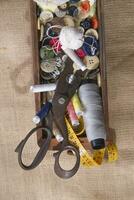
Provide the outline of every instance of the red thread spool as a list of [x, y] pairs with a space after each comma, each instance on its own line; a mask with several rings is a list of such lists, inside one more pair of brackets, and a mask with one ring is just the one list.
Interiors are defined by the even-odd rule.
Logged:
[[56, 52], [57, 53], [61, 52], [62, 48], [61, 49], [61, 45], [58, 39], [57, 38], [53, 38], [49, 41], [49, 45], [54, 48], [54, 49]]
[[80, 58], [84, 58], [86, 55], [84, 51], [82, 50], [84, 49], [78, 49], [75, 51], [76, 53], [79, 57]]
[[78, 126], [79, 125], [79, 121], [75, 111], [74, 107], [72, 103], [72, 101], [70, 101], [67, 107], [67, 111], [71, 122], [72, 126]]
[[94, 29], [98, 29], [99, 25], [99, 24], [98, 20], [96, 16], [94, 16], [91, 20], [91, 27]]

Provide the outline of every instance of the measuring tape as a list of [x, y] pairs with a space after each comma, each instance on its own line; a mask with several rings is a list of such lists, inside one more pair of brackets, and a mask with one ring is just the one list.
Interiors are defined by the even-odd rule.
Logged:
[[67, 118], [65, 118], [66, 123], [68, 131], [69, 141], [73, 144], [79, 148], [81, 161], [81, 165], [85, 166], [83, 167], [88, 167], [88, 168], [93, 166], [97, 166], [101, 165], [105, 155], [106, 152], [108, 157], [108, 162], [112, 162], [117, 160], [118, 158], [118, 153], [117, 148], [115, 144], [108, 144], [106, 148], [98, 150], [95, 150], [91, 156], [83, 146], [75, 133], [70, 124]]

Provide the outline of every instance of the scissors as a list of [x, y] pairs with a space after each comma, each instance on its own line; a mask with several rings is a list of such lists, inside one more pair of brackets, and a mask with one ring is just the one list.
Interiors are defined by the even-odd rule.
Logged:
[[[70, 143], [68, 139], [68, 132], [65, 120], [65, 115], [67, 106], [72, 97], [75, 93], [80, 84], [83, 77], [83, 72], [80, 70], [76, 71], [74, 75], [73, 72], [72, 62], [69, 58], [64, 69], [64, 70], [61, 74], [57, 84], [56, 90], [54, 96], [52, 100], [52, 109], [50, 105], [50, 108], [48, 112], [48, 116], [50, 113], [53, 117], [52, 121], [53, 120], [54, 120], [62, 135], [64, 139], [59, 146], [59, 150], [55, 153], [53, 154], [55, 158], [54, 170], [57, 175], [61, 178], [67, 179], [70, 178], [75, 175], [79, 168], [80, 162], [80, 156], [79, 149], [75, 146]], [[18, 161], [20, 166], [25, 170], [29, 170], [33, 169], [39, 165], [45, 156], [49, 148], [50, 143], [52, 138], [52, 132], [51, 128], [45, 125], [45, 126], [40, 125], [32, 129], [27, 135], [20, 143], [17, 147], [15, 151], [16, 152], [18, 153]], [[26, 143], [31, 136], [38, 130], [42, 130], [43, 138], [43, 140], [39, 150], [36, 155], [33, 161], [30, 165], [25, 165], [22, 161], [22, 155], [23, 149]], [[74, 152], [74, 153], [76, 157], [76, 162], [74, 166], [71, 170], [65, 170], [61, 167], [59, 162], [60, 156], [61, 155], [63, 151], [69, 151], [67, 150]]]

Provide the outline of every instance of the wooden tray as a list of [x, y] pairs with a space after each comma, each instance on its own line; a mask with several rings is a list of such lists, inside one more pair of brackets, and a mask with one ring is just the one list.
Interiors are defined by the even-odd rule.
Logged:
[[[105, 124], [107, 131], [108, 135], [109, 133], [109, 128], [108, 109], [108, 101], [107, 92], [106, 67], [105, 50], [104, 23], [104, 21], [103, 0], [97, 0], [97, 13], [100, 26], [99, 27], [99, 34], [100, 52], [100, 56], [99, 54], [100, 62], [101, 80], [102, 90], [102, 94], [103, 106], [104, 112]], [[40, 84], [40, 77], [39, 70], [40, 72], [39, 59], [39, 54], [38, 35], [37, 24], [36, 7], [36, 3], [33, 2], [33, 0], [30, 1], [31, 7], [31, 15], [32, 27], [31, 25], [32, 30], [32, 34], [33, 54], [33, 68], [34, 80], [34, 84]], [[36, 111], [39, 111], [41, 107], [41, 100], [42, 94], [38, 93], [36, 94], [35, 95], [35, 103]], [[80, 140], [87, 150], [88, 149], [90, 148], [90, 145], [86, 137], [81, 137]], [[55, 138], [53, 138], [50, 145], [50, 150], [52, 150], [57, 149], [58, 142], [57, 141]], [[42, 132], [37, 132], [37, 140], [39, 145], [41, 145], [42, 139]]]

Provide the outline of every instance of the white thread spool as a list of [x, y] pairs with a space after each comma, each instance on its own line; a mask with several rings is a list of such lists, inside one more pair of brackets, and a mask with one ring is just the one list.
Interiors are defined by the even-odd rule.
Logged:
[[55, 83], [52, 83], [48, 84], [43, 84], [37, 85], [33, 85], [30, 87], [30, 91], [34, 93], [45, 92], [54, 91], [56, 88], [56, 84]]
[[76, 67], [77, 65], [82, 71], [86, 70], [86, 66], [73, 50], [77, 50], [78, 49], [82, 46], [84, 41], [83, 32], [80, 30], [78, 28], [65, 26], [65, 27], [62, 28], [59, 36], [59, 40], [62, 46], [63, 51], [76, 63]]
[[99, 93], [99, 89], [97, 85], [92, 83], [88, 83], [81, 85], [79, 89], [79, 95], [81, 102], [83, 105], [85, 109], [83, 112], [83, 116], [85, 128], [88, 140], [91, 142], [93, 149], [100, 149], [105, 147], [106, 133], [105, 125], [104, 124], [104, 118], [103, 114], [102, 101], [101, 97]]

